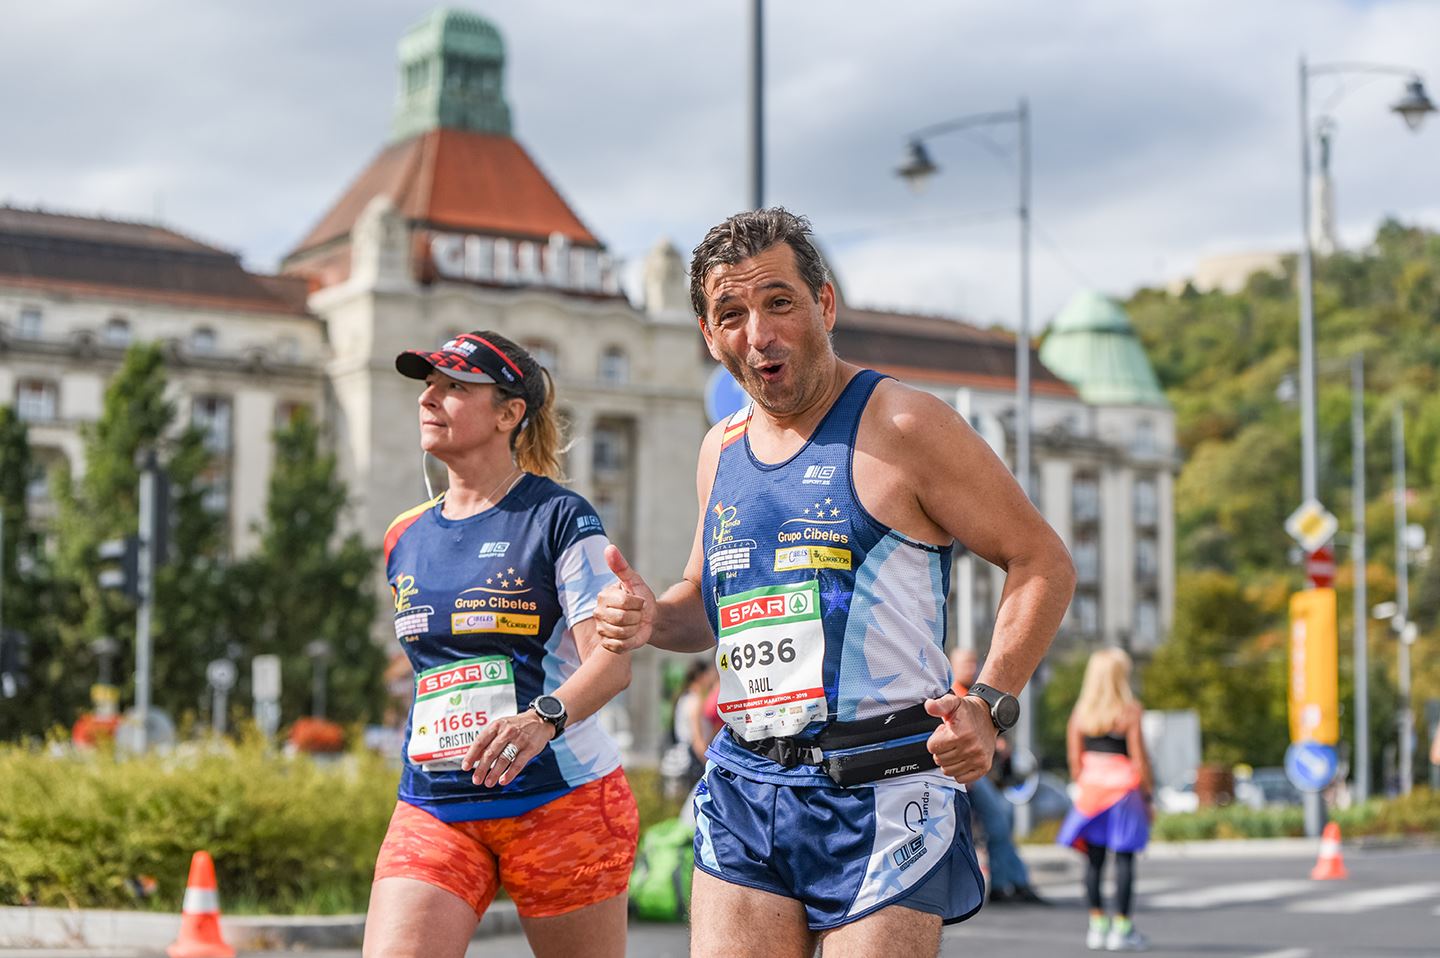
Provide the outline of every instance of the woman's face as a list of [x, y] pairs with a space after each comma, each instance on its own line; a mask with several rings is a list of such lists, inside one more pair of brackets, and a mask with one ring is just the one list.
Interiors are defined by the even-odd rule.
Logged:
[[461, 382], [438, 371], [432, 371], [425, 381], [426, 385], [419, 397], [419, 419], [422, 448], [443, 462], [476, 451], [495, 441], [508, 454], [508, 434], [518, 425], [524, 409], [524, 401], [517, 398], [495, 405], [496, 385]]

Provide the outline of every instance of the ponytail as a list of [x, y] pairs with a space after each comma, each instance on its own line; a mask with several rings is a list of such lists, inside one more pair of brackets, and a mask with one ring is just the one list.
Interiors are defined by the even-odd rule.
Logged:
[[562, 435], [556, 412], [554, 383], [548, 371], [541, 366], [526, 349], [500, 334], [486, 330], [471, 334], [486, 341], [503, 354], [520, 373], [520, 382], [499, 384], [495, 397], [497, 406], [513, 398], [522, 398], [526, 404], [526, 411], [519, 426], [510, 435], [510, 447], [516, 463], [524, 471], [563, 482], [559, 459], [562, 449]]
[[[559, 457], [562, 439], [553, 400], [554, 385], [548, 370], [536, 366], [544, 381], [537, 381], [535, 388], [526, 390], [527, 412], [520, 426], [511, 435], [511, 446], [518, 466], [526, 472], [558, 480], [562, 479]], [[540, 393], [537, 399], [531, 400], [531, 391]]]

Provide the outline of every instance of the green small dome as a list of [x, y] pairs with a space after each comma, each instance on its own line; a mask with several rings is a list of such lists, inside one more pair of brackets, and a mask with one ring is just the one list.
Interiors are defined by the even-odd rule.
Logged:
[[1127, 314], [1116, 302], [1088, 289], [1076, 294], [1055, 319], [1040, 351], [1040, 359], [1048, 369], [1072, 385], [1086, 402], [1099, 405], [1169, 406]]

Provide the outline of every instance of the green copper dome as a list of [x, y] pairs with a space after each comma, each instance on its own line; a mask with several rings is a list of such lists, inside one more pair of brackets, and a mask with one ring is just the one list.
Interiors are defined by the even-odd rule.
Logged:
[[1095, 292], [1086, 290], [1077, 293], [1055, 319], [1040, 351], [1040, 358], [1047, 368], [1072, 385], [1086, 402], [1099, 405], [1169, 406], [1128, 316], [1117, 303]]
[[401, 87], [394, 124], [394, 138], [399, 141], [436, 128], [456, 129], [505, 135], [511, 134], [510, 112], [503, 93], [504, 43], [498, 30], [488, 20], [466, 10], [438, 9], [406, 31], [398, 45]]

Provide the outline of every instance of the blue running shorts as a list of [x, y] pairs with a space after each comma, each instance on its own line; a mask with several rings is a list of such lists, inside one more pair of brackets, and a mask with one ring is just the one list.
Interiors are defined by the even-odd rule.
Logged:
[[811, 930], [823, 930], [847, 924], [885, 906], [899, 905], [939, 916], [948, 924], [964, 920], [980, 910], [984, 886], [971, 837], [969, 799], [961, 788], [940, 786], [927, 777], [855, 787], [777, 785], [752, 780], [710, 763], [695, 792], [695, 867], [719, 879], [801, 901]]

